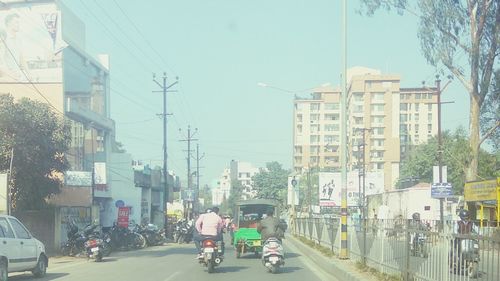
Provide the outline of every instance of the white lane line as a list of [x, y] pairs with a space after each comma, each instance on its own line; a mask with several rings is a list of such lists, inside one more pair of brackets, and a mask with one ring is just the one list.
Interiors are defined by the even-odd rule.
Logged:
[[166, 279], [163, 281], [168, 281], [173, 280], [174, 277], [180, 274], [180, 272], [175, 272]]

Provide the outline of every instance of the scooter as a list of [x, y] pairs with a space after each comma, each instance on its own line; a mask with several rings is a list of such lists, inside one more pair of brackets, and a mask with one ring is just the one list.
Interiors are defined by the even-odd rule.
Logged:
[[459, 245], [458, 249], [452, 252], [452, 269], [454, 273], [458, 274], [462, 274], [474, 279], [479, 276], [479, 269], [478, 271], [480, 257], [479, 252], [479, 241], [477, 240], [465, 238], [466, 239], [459, 239], [458, 241]]
[[262, 258], [262, 262], [264, 266], [268, 269], [268, 271], [274, 274], [278, 272], [281, 266], [285, 265], [284, 256], [284, 250], [282, 244], [280, 240], [274, 237], [268, 239], [263, 243]]
[[202, 241], [202, 254], [199, 258], [199, 263], [207, 267], [208, 274], [209, 273], [213, 273], [216, 266], [218, 266], [222, 263], [223, 259], [222, 255], [219, 250], [220, 249], [221, 249], [216, 241], [212, 239], [206, 239]]
[[90, 260], [90, 258], [94, 258], [96, 262], [101, 262], [103, 258], [104, 253], [103, 240], [98, 238], [92, 237], [89, 240], [84, 243], [87, 252], [87, 256]]

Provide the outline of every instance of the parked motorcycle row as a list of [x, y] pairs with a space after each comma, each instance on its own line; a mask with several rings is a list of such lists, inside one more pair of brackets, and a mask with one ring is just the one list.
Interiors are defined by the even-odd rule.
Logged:
[[173, 238], [174, 242], [181, 244], [184, 243], [189, 243], [193, 240], [194, 228], [194, 222], [191, 220], [180, 219], [177, 223], [175, 223], [173, 230]]
[[66, 256], [85, 256], [90, 259], [95, 259], [96, 263], [102, 261], [103, 257], [109, 256], [112, 251], [129, 250], [139, 249], [149, 246], [163, 245], [165, 239], [164, 230], [159, 230], [157, 226], [151, 224], [145, 225], [136, 225], [133, 230], [126, 228], [120, 227], [116, 225], [110, 228], [102, 228], [95, 224], [87, 225], [84, 229], [80, 230], [74, 222], [69, 222], [68, 227], [67, 236], [68, 240], [62, 245], [61, 250], [62, 254]]

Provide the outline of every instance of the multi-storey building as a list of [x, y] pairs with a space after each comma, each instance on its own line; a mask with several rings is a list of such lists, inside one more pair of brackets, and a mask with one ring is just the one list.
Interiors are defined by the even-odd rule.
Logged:
[[295, 98], [294, 103], [294, 168], [295, 172], [300, 172], [307, 167], [317, 167], [328, 168], [332, 170], [339, 169], [340, 165], [339, 157], [340, 155], [339, 147], [340, 143], [340, 99], [341, 91], [330, 87], [316, 88], [310, 98]]
[[434, 136], [436, 136], [438, 131], [437, 100], [437, 88], [420, 87], [422, 88], [401, 88], [400, 91], [401, 95], [400, 100], [400, 143], [401, 159], [403, 159], [409, 152], [412, 146], [421, 144], [426, 142]]
[[230, 176], [231, 182], [238, 182], [242, 185], [243, 189], [242, 195], [243, 199], [249, 199], [254, 197], [257, 193], [253, 186], [253, 182], [252, 177], [259, 172], [259, 169], [253, 166], [251, 163], [232, 160], [230, 164]]
[[[437, 134], [437, 97], [435, 88], [400, 88], [400, 76], [383, 74], [378, 70], [361, 67], [355, 67], [348, 70], [348, 125], [348, 170], [360, 169], [364, 162], [365, 171], [384, 172], [384, 186], [386, 190], [392, 189], [399, 176], [399, 166], [401, 160], [412, 146], [424, 143]], [[342, 128], [340, 121], [340, 102], [341, 91], [330, 88], [317, 88], [309, 99], [296, 98], [294, 102], [294, 172], [301, 172], [304, 168], [313, 167], [319, 167], [323, 170], [335, 171], [340, 169], [340, 132]]]
[[230, 194], [231, 188], [231, 177], [230, 170], [229, 168], [225, 168], [219, 180], [217, 181], [216, 188], [212, 190], [212, 204], [216, 206], [222, 204], [224, 200], [224, 199], [228, 199]]
[[349, 80], [348, 91], [348, 123], [349, 165], [351, 169], [358, 169], [364, 157], [365, 170], [374, 172], [381, 171], [384, 175], [384, 187], [387, 191], [392, 188], [399, 176], [400, 150], [399, 124], [400, 92], [400, 76], [381, 74], [378, 70], [356, 67], [349, 70], [348, 75]]

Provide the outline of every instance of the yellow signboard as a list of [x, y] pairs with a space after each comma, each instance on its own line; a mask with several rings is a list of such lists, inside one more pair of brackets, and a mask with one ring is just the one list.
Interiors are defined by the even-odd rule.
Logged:
[[497, 178], [497, 180], [492, 180], [473, 182], [466, 183], [464, 189], [464, 197], [465, 201], [486, 201], [493, 200], [493, 201], [497, 200], [497, 188], [500, 182]]

